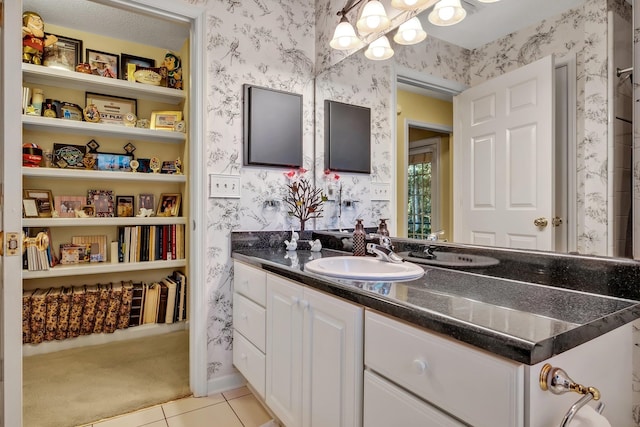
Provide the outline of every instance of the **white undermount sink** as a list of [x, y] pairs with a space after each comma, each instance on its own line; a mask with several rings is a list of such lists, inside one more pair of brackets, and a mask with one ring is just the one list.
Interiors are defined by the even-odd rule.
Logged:
[[349, 256], [337, 256], [317, 259], [306, 263], [304, 269], [306, 271], [338, 278], [358, 280], [393, 281], [419, 279], [424, 273], [424, 269], [418, 265], [408, 262], [395, 263], [391, 262], [383, 261], [373, 257]]

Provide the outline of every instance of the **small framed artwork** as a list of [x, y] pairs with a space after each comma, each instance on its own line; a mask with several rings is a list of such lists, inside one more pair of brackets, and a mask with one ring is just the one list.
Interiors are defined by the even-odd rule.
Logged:
[[174, 131], [176, 124], [182, 120], [182, 111], [154, 111], [151, 115], [151, 119], [150, 128], [158, 130], [167, 130]]
[[134, 216], [134, 196], [116, 196], [116, 211], [118, 217], [130, 217]]
[[119, 55], [111, 53], [99, 51], [86, 48], [86, 62], [90, 64], [92, 74], [110, 78], [118, 79], [119, 67]]
[[43, 65], [53, 68], [64, 69], [71, 71], [75, 71], [76, 66], [82, 62], [82, 50], [83, 44], [82, 40], [67, 37], [59, 35], [54, 35], [57, 37], [57, 41], [51, 45], [44, 48], [43, 61]]
[[54, 165], [60, 168], [65, 168], [84, 169], [85, 167], [83, 161], [86, 151], [86, 146], [54, 143], [53, 148], [53, 161]]
[[88, 217], [96, 217], [95, 208], [93, 205], [85, 205], [83, 206], [82, 207], [82, 211], [83, 211], [85, 216]]
[[155, 198], [154, 194], [139, 194], [138, 197], [138, 209], [142, 208], [146, 209], [150, 209], [155, 211]]
[[178, 216], [180, 210], [181, 198], [181, 193], [164, 193], [160, 195], [160, 199], [157, 210], [157, 216]]
[[52, 217], [53, 207], [53, 200], [52, 193], [50, 190], [46, 190], [24, 189], [24, 199], [34, 199], [36, 204], [36, 208], [38, 213], [38, 217]]
[[87, 197], [87, 203], [94, 206], [95, 212], [95, 217], [114, 217], [114, 200], [113, 191], [109, 190], [89, 190]]
[[39, 215], [37, 207], [36, 199], [28, 198], [27, 199], [23, 199], [23, 217], [26, 218], [37, 218]]
[[[128, 73], [128, 68], [129, 64], [133, 64], [134, 66], [138, 66], [147, 68], [151, 68], [155, 67], [155, 59], [147, 58], [131, 55], [124, 53], [120, 53], [120, 78], [127, 80], [127, 79], [135, 81], [135, 79], [130, 79]], [[135, 71], [135, 67], [133, 70]]]
[[55, 208], [58, 213], [59, 217], [72, 218], [76, 216], [76, 210], [80, 211], [87, 203], [86, 201], [86, 197], [76, 196], [55, 196], [54, 200], [55, 204]]
[[160, 173], [165, 174], [176, 174], [177, 172], [176, 161], [163, 161]]
[[92, 105], [98, 110], [100, 118], [99, 122], [111, 124], [124, 125], [123, 118], [126, 114], [131, 113], [135, 115], [137, 110], [137, 100], [132, 98], [119, 97], [87, 92], [85, 94], [85, 101], [86, 105]]
[[132, 159], [132, 155], [122, 154], [97, 153], [97, 169], [103, 171], [115, 171], [130, 172], [131, 170], [130, 163]]

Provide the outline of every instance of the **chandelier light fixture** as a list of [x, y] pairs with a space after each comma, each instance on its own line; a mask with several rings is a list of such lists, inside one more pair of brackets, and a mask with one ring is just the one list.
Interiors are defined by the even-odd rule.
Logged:
[[432, 11], [428, 16], [429, 21], [433, 24], [439, 26], [447, 26], [456, 24], [463, 20], [466, 15], [466, 11], [461, 5], [459, 0], [440, 0], [434, 7]]
[[339, 24], [336, 28], [332, 39], [330, 42], [331, 47], [338, 50], [349, 50], [359, 48], [364, 45], [357, 35], [353, 27], [349, 22], [345, 15], [343, 14]]
[[386, 29], [390, 26], [390, 21], [382, 4], [376, 0], [369, 0], [365, 5], [362, 11], [361, 15], [356, 24], [359, 34], [364, 36], [372, 33], [382, 31]]
[[[427, 4], [429, 0], [392, 0], [391, 5], [394, 8], [400, 10], [414, 10]], [[497, 0], [492, 0], [495, 1]]]
[[367, 58], [373, 60], [385, 60], [390, 58], [393, 56], [394, 52], [390, 45], [388, 38], [385, 36], [381, 36], [370, 44], [364, 53]]
[[426, 39], [427, 33], [423, 29], [420, 21], [418, 17], [414, 17], [400, 25], [396, 33], [392, 39], [397, 43], [403, 45], [409, 45], [416, 44]]

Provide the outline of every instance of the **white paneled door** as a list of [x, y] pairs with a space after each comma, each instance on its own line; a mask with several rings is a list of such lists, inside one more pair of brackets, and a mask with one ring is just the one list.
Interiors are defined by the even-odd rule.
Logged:
[[553, 250], [554, 176], [554, 98], [553, 94], [554, 76], [553, 57], [549, 56], [469, 89], [454, 98], [454, 171], [464, 171], [454, 175], [454, 242], [539, 250]]

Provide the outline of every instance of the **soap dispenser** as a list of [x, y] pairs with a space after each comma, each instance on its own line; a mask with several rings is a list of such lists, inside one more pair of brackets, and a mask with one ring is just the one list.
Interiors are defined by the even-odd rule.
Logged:
[[365, 248], [366, 246], [366, 233], [363, 226], [362, 219], [358, 219], [353, 233], [353, 256], [365, 256], [366, 252]]
[[377, 230], [377, 234], [381, 235], [382, 236], [389, 236], [389, 232], [386, 223], [387, 219], [380, 219], [380, 223]]

